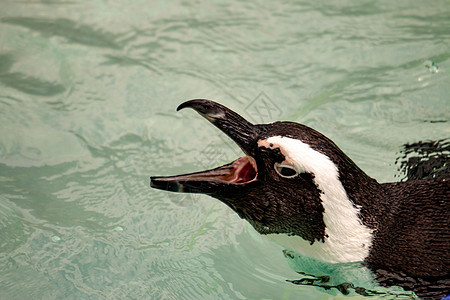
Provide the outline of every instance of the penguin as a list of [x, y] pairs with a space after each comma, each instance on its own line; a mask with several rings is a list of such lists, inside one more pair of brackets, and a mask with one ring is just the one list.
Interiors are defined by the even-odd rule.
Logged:
[[206, 194], [223, 202], [254, 227], [256, 231], [283, 246], [306, 256], [329, 263], [360, 262], [372, 270], [380, 284], [387, 286], [397, 285], [414, 292], [425, 299], [440, 299], [450, 292], [450, 175], [426, 180], [413, 180], [380, 184], [363, 171], [331, 140], [310, 127], [293, 122], [282, 121], [266, 124], [252, 124], [234, 111], [214, 101], [203, 99], [194, 99], [183, 103], [176, 109], [192, 108], [232, 139], [242, 150], [244, 155], [234, 161], [214, 169], [181, 175], [150, 177], [150, 187], [173, 192]]

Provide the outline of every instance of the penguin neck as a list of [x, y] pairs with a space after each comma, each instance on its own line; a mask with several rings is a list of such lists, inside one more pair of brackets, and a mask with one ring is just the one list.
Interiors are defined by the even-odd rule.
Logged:
[[386, 215], [385, 213], [389, 207], [389, 197], [382, 185], [378, 183], [375, 179], [369, 176], [363, 171], [347, 156], [343, 153], [342, 159], [346, 162], [341, 161], [338, 168], [339, 178], [346, 192], [348, 199], [352, 202], [354, 206], [360, 209], [359, 216], [363, 224], [376, 232]]

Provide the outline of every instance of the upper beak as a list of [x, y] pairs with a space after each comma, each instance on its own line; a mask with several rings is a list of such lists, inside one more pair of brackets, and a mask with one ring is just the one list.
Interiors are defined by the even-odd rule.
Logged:
[[184, 108], [191, 108], [195, 110], [218, 128], [236, 142], [236, 144], [247, 154], [251, 156], [258, 136], [258, 130], [254, 125], [235, 112], [224, 106], [211, 100], [199, 99], [193, 99], [185, 102], [178, 106], [177, 111], [178, 111]]
[[233, 111], [224, 106], [213, 101], [202, 99], [196, 99], [185, 102], [178, 106], [177, 111], [188, 107], [192, 108], [235, 141], [238, 146], [242, 149], [247, 156], [240, 158], [229, 164], [211, 170], [181, 175], [165, 177], [151, 177], [150, 185], [155, 188], [177, 192], [203, 193], [210, 194], [225, 193], [230, 186], [240, 185], [248, 183], [256, 180], [257, 172], [257, 167], [253, 156], [258, 134], [258, 128]]

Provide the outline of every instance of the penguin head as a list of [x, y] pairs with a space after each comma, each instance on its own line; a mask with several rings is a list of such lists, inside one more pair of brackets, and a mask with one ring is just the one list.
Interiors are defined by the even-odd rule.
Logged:
[[[350, 180], [362, 172], [333, 142], [320, 133], [306, 126], [292, 122], [278, 122], [267, 124], [252, 124], [235, 112], [220, 104], [209, 100], [197, 99], [182, 103], [177, 110], [191, 107], [231, 138], [243, 151], [245, 155], [228, 164], [214, 169], [188, 174], [165, 177], [151, 177], [150, 185], [154, 188], [175, 192], [196, 193], [203, 193], [218, 199], [230, 207], [241, 217], [247, 220], [260, 234], [286, 234], [290, 236], [298, 236], [311, 244], [318, 242], [324, 243], [330, 232], [326, 227], [336, 222], [336, 218], [357, 217], [358, 211], [349, 199], [341, 179], [343, 174]], [[333, 209], [335, 216], [325, 215], [325, 209], [328, 213]], [[362, 223], [357, 219], [355, 227]]]

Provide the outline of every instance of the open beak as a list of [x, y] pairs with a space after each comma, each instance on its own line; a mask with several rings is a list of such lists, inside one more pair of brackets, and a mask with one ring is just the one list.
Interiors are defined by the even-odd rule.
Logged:
[[235, 141], [238, 146], [243, 150], [246, 155], [228, 164], [214, 169], [182, 175], [163, 177], [150, 177], [150, 186], [154, 188], [175, 192], [201, 193], [210, 194], [225, 193], [232, 186], [241, 186], [256, 181], [258, 172], [256, 163], [253, 157], [255, 147], [258, 135], [258, 128], [233, 111], [222, 105], [209, 100], [200, 99], [196, 99], [182, 103], [177, 109], [177, 111], [187, 107], [192, 108]]

